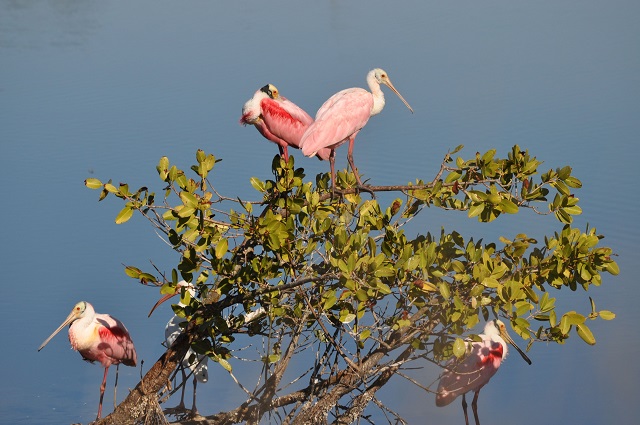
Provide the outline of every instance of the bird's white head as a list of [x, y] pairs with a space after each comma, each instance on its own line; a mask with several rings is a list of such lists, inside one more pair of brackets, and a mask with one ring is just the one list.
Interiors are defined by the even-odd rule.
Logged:
[[57, 333], [59, 333], [65, 326], [70, 325], [77, 320], [87, 317], [93, 316], [95, 312], [91, 304], [85, 301], [80, 301], [75, 305], [70, 313], [62, 324], [44, 341], [38, 349], [39, 352]]
[[261, 102], [265, 99], [269, 98], [275, 100], [279, 100], [279, 91], [273, 84], [267, 84], [255, 92], [252, 98], [245, 102], [242, 109], [242, 116], [240, 120], [240, 124], [245, 125], [258, 123], [261, 119]]
[[[182, 280], [177, 283], [177, 287], [178, 286], [176, 294], [180, 294], [180, 302], [178, 303], [181, 307], [185, 307], [189, 303], [191, 298], [195, 298], [196, 292], [195, 286], [191, 283]], [[185, 304], [183, 300], [187, 302]]]
[[[384, 106], [384, 97], [379, 89], [380, 85], [383, 84], [390, 88], [402, 101], [412, 113], [414, 112], [412, 108], [394, 86], [388, 76], [387, 72], [380, 68], [375, 68], [368, 73], [367, 77], [367, 81], [371, 90], [375, 98], [376, 94], [380, 97], [380, 101], [381, 105], [376, 112], [371, 114], [374, 115], [381, 111]], [[379, 93], [376, 93], [377, 90]]]
[[379, 84], [385, 84], [389, 81], [388, 74], [383, 69], [379, 68], [374, 69], [369, 72], [375, 77]]

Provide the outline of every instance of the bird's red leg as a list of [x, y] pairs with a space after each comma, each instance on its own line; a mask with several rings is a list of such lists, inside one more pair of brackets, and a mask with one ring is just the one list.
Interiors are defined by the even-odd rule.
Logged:
[[472, 407], [474, 415], [476, 425], [480, 425], [479, 420], [477, 409], [477, 401], [479, 393], [479, 389], [477, 392], [476, 390], [472, 403]]
[[467, 404], [465, 394], [463, 394], [462, 401], [462, 405], [465, 418], [465, 424], [468, 425], [469, 425], [467, 410]]
[[335, 151], [333, 148], [330, 153], [330, 157], [329, 158], [331, 173], [332, 191], [332, 197], [335, 197], [336, 180], [335, 169]]
[[371, 194], [374, 199], [375, 197], [374, 192], [362, 184], [359, 174], [355, 166], [353, 159], [353, 150], [355, 137], [357, 132], [349, 137], [349, 143], [347, 159], [352, 169], [357, 182], [358, 188], [360, 190], [365, 191]]
[[103, 380], [100, 389], [100, 398], [97, 416], [96, 420], [100, 419], [101, 415], [102, 404], [104, 395], [104, 392], [106, 387], [106, 383], [108, 371], [108, 366], [105, 368]]
[[363, 186], [361, 181], [357, 170], [353, 161], [353, 150], [355, 137], [357, 133], [357, 132], [352, 135], [349, 138], [348, 153], [347, 158], [349, 163], [351, 167], [357, 182], [359, 186]]
[[287, 146], [283, 146], [278, 144], [279, 149], [281, 157], [283, 157], [286, 163], [287, 162], [288, 164], [288, 151]]

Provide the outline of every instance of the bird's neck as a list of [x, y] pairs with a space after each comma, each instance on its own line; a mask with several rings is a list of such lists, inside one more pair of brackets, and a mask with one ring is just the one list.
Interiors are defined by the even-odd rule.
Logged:
[[374, 102], [371, 111], [371, 116], [376, 115], [382, 111], [385, 105], [385, 100], [384, 95], [382, 91], [378, 85], [377, 87], [377, 93], [373, 91], [372, 91]]
[[367, 77], [367, 82], [371, 92], [373, 99], [373, 104], [370, 115], [372, 116], [377, 114], [381, 112], [385, 105], [385, 100], [383, 91], [381, 89], [380, 85], [375, 77], [375, 72], [371, 71]]
[[95, 329], [89, 329], [93, 321], [93, 317], [89, 317], [85, 316], [73, 322], [69, 329], [69, 338], [72, 348], [77, 351], [83, 350], [90, 346], [92, 334]]

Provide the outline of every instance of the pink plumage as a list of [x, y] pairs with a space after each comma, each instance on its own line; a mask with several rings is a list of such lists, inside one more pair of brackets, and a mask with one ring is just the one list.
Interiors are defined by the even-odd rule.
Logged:
[[349, 140], [348, 161], [353, 171], [359, 186], [363, 186], [356, 168], [353, 162], [353, 148], [356, 135], [367, 123], [370, 117], [381, 112], [385, 104], [384, 95], [379, 84], [387, 85], [405, 104], [412, 113], [413, 111], [411, 107], [394, 87], [385, 71], [378, 68], [368, 72], [367, 81], [371, 93], [361, 88], [353, 88], [342, 90], [331, 97], [321, 106], [316, 115], [315, 122], [308, 127], [300, 141], [300, 147], [304, 155], [312, 156], [323, 149], [331, 149], [330, 161], [332, 181], [335, 189], [335, 170], [334, 165], [335, 149]]
[[75, 305], [71, 312], [65, 320], [41, 345], [38, 350], [39, 351], [58, 333], [69, 324], [69, 340], [73, 349], [79, 352], [84, 360], [91, 362], [99, 361], [104, 368], [104, 374], [100, 392], [100, 399], [97, 418], [100, 418], [105, 387], [109, 366], [123, 364], [130, 366], [137, 366], [137, 354], [132, 340], [128, 331], [122, 322], [107, 314], [97, 314], [92, 305], [85, 301], [81, 301]]
[[462, 359], [453, 359], [446, 364], [445, 369], [440, 378], [436, 399], [436, 406], [445, 406], [449, 404], [459, 396], [463, 396], [462, 404], [466, 421], [468, 425], [467, 408], [465, 394], [471, 391], [475, 392], [472, 404], [476, 425], [479, 425], [477, 410], [477, 401], [478, 395], [483, 386], [487, 384], [497, 371], [508, 353], [508, 346], [506, 342], [513, 345], [527, 363], [531, 364], [531, 360], [520, 350], [507, 333], [504, 323], [500, 320], [488, 321], [484, 330], [484, 334], [480, 334], [481, 341], [467, 342], [467, 354]]
[[[244, 104], [240, 123], [244, 125], [254, 125], [259, 132], [267, 139], [277, 144], [281, 155], [288, 161], [288, 147], [299, 148], [301, 138], [308, 126], [313, 123], [313, 119], [301, 108], [284, 97], [279, 95], [278, 90], [273, 85], [269, 84], [256, 91], [251, 99]], [[329, 159], [330, 150], [326, 149], [320, 149], [317, 154], [318, 158], [324, 160]]]
[[304, 155], [311, 156], [320, 149], [324, 148], [335, 149], [346, 142], [353, 136], [354, 140], [357, 132], [365, 126], [371, 116], [374, 100], [372, 94], [361, 88], [350, 88], [337, 93], [327, 100], [318, 110], [314, 124], [308, 128], [303, 138], [302, 151]]
[[485, 335], [481, 335], [482, 341], [470, 343], [470, 351], [466, 356], [463, 361], [459, 362], [453, 361], [447, 365], [447, 369], [440, 378], [436, 401], [436, 406], [445, 406], [449, 404], [457, 397], [470, 391], [479, 391], [491, 378], [497, 371], [508, 350], [506, 345], [498, 335], [496, 339], [491, 339], [497, 335], [488, 335], [485, 330]]

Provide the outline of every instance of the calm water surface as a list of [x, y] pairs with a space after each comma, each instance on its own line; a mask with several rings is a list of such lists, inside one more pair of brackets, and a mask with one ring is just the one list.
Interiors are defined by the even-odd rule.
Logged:
[[[585, 186], [578, 193], [585, 213], [576, 224], [596, 226], [617, 253], [622, 274], [588, 293], [557, 294], [566, 308], [586, 311], [590, 294], [601, 308], [617, 312], [616, 321], [592, 323], [599, 344], [590, 348], [574, 337], [565, 346], [537, 345], [531, 350], [532, 367], [511, 356], [481, 396], [481, 415], [487, 424], [637, 423], [640, 373], [639, 290], [633, 267], [639, 263], [636, 184], [640, 106], [640, 3], [631, 1], [540, 1], [382, 2], [378, 1], [276, 2], [111, 2], [66, 0], [29, 2], [0, 1], [0, 165], [4, 176], [2, 201], [4, 224], [0, 249], [4, 294], [0, 302], [4, 344], [1, 354], [0, 424], [65, 424], [91, 421], [95, 415], [102, 368], [83, 363], [62, 334], [38, 354], [35, 349], [66, 316], [75, 302], [85, 299], [128, 324], [145, 371], [162, 352], [163, 326], [171, 315], [169, 306], [146, 319], [158, 292], [142, 287], [124, 275], [122, 263], [148, 267], [150, 261], [168, 272], [177, 260], [141, 218], [119, 227], [112, 222], [121, 204], [111, 200], [97, 204], [97, 193], [82, 186], [87, 176], [161, 188], [155, 172], [156, 161], [164, 154], [181, 167], [190, 166], [199, 147], [224, 159], [215, 168], [215, 187], [228, 196], [253, 197], [249, 177], [268, 178], [275, 146], [263, 140], [255, 130], [238, 126], [241, 106], [257, 88], [269, 82], [312, 114], [326, 98], [342, 88], [365, 85], [364, 74], [373, 67], [384, 67], [416, 112], [412, 116], [397, 98], [389, 95], [386, 109], [362, 131], [354, 153], [360, 170], [375, 183], [404, 183], [417, 177], [431, 180], [447, 150], [464, 143], [464, 157], [495, 147], [504, 156], [516, 142], [545, 161], [545, 169], [570, 164]], [[536, 237], [561, 228], [553, 219], [524, 214], [484, 226], [458, 215], [429, 209], [413, 222], [410, 230], [438, 232], [441, 226], [492, 240], [524, 231]], [[379, 396], [412, 424], [462, 423], [459, 404], [437, 409], [432, 397], [399, 379]], [[214, 368], [215, 379], [200, 387], [199, 408], [206, 415], [237, 405], [244, 398], [225, 372]], [[140, 370], [121, 368], [119, 400], [139, 381]], [[327, 164], [294, 155], [310, 177], [326, 170]], [[420, 377], [425, 384], [434, 380], [439, 371], [426, 369]], [[112, 375], [105, 399], [106, 414], [110, 411]], [[338, 165], [344, 168], [346, 152], [338, 151]], [[237, 363], [234, 370], [242, 376], [245, 364]]]

